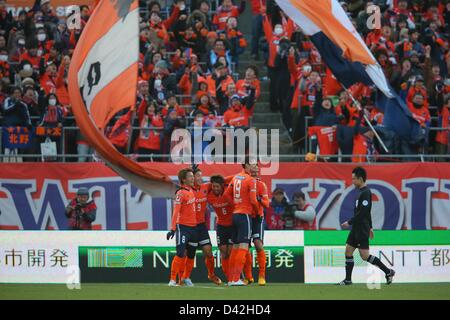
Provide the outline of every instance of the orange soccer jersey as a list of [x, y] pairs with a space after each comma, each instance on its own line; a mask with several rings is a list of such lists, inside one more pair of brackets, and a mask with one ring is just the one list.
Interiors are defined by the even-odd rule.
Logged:
[[257, 178], [256, 185], [257, 191], [256, 193], [260, 200], [258, 202], [258, 211], [253, 211], [252, 217], [256, 217], [259, 216], [263, 217], [264, 215], [264, 208], [268, 208], [270, 204], [267, 187], [265, 183]]
[[245, 214], [252, 215], [253, 211], [258, 211], [258, 202], [256, 196], [256, 179], [252, 177], [243, 171], [241, 173], [234, 176], [231, 184], [226, 191], [226, 196], [232, 197], [234, 206], [233, 213], [236, 214]]
[[205, 223], [205, 217], [207, 201], [207, 196], [210, 189], [210, 183], [205, 183], [198, 187], [198, 186], [194, 187], [193, 189], [195, 197], [195, 202], [196, 214], [197, 224]]
[[193, 191], [190, 187], [182, 185], [180, 189], [176, 193], [176, 198], [174, 204], [171, 230], [176, 230], [176, 225], [179, 224], [192, 227], [197, 225], [196, 212], [195, 195]]
[[216, 213], [217, 217], [217, 224], [223, 226], [231, 226], [232, 224], [233, 204], [233, 200], [229, 196], [223, 195], [218, 196], [211, 192], [210, 191], [207, 198], [208, 202], [214, 209]]

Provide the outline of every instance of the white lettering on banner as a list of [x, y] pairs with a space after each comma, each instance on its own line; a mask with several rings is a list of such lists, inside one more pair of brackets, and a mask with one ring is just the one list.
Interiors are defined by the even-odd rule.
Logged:
[[[379, 258], [388, 268], [392, 268], [396, 271], [395, 282], [401, 283], [416, 282], [450, 282], [450, 245], [441, 245], [413, 246], [405, 245], [403, 246], [373, 246], [370, 248], [371, 254]], [[345, 276], [345, 248], [341, 246], [306, 246], [304, 250], [305, 272], [305, 283], [337, 283]], [[367, 269], [371, 265], [360, 258], [358, 253], [354, 255], [355, 264], [352, 279], [354, 283], [373, 283], [376, 275]], [[377, 268], [376, 271], [382, 283], [384, 280], [384, 273]]]
[[[84, 179], [45, 179], [41, 180], [31, 179], [0, 179], [0, 205], [2, 213], [0, 217], [0, 228], [27, 230], [63, 229], [67, 227], [67, 219], [64, 214], [64, 208], [80, 186], [86, 186], [95, 195], [94, 199], [97, 206], [97, 216], [93, 226], [102, 230], [124, 230], [135, 228], [161, 229], [170, 226], [172, 211], [172, 199], [156, 199], [144, 194], [122, 178], [113, 176]], [[450, 228], [450, 179], [415, 178], [402, 180], [401, 191], [389, 182], [381, 180], [368, 180], [374, 197], [372, 208], [372, 219], [375, 229], [400, 229], [405, 225], [410, 229], [430, 229], [434, 227]], [[307, 201], [312, 203], [316, 210], [318, 227], [340, 229], [340, 215], [348, 211], [344, 204], [346, 197], [353, 191], [353, 187], [345, 188], [345, 182], [341, 180], [316, 178], [300, 179], [274, 179], [268, 181], [268, 185], [273, 191], [277, 186], [285, 189], [288, 198], [296, 191], [302, 190], [305, 194]], [[407, 193], [405, 199], [401, 192]], [[440, 191], [440, 195], [436, 196], [436, 191]], [[388, 227], [383, 226], [388, 222]], [[355, 204], [353, 199], [351, 205]]]
[[[413, 178], [411, 179], [406, 179], [402, 180], [402, 192], [406, 192], [408, 195], [405, 200], [406, 208], [406, 225], [408, 229], [431, 229], [431, 193], [439, 191], [439, 179], [429, 178]], [[419, 210], [426, 213], [425, 214], [422, 221], [417, 219], [413, 220], [415, 218], [414, 211]], [[419, 197], [423, 199], [420, 204], [413, 201]], [[422, 198], [424, 194], [426, 198]]]

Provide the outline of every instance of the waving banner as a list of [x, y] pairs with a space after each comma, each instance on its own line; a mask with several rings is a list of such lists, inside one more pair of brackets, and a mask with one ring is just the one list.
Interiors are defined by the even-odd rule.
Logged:
[[165, 174], [157, 170], [144, 167], [122, 155], [106, 138], [103, 131], [110, 120], [120, 111], [127, 108], [134, 108], [135, 104], [137, 88], [139, 44], [139, 15], [138, 0], [103, 0], [97, 6], [83, 32], [74, 53], [69, 72], [69, 91], [73, 110], [78, 126], [88, 142], [108, 165], [121, 176], [143, 191], [154, 196], [167, 197], [173, 196], [176, 187]]
[[376, 87], [379, 91], [376, 102], [377, 108], [384, 112], [384, 126], [392, 130], [405, 139], [410, 140], [416, 139], [419, 129], [419, 124], [413, 117], [405, 103], [391, 87], [388, 82], [382, 69], [343, 9], [337, 0], [320, 0], [316, 1], [306, 0], [275, 0], [281, 9], [300, 27], [305, 35], [309, 36], [324, 61], [338, 81], [348, 88], [354, 84], [359, 83]]

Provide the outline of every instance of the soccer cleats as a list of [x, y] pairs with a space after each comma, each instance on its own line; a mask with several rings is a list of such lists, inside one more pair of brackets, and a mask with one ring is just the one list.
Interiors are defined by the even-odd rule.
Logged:
[[348, 280], [344, 280], [342, 281], [337, 284], [338, 285], [352, 285], [352, 281]]
[[208, 278], [209, 280], [217, 285], [221, 285], [222, 283], [221, 279], [217, 276], [215, 275], [211, 275], [213, 276], [208, 276]]
[[392, 269], [390, 269], [390, 273], [385, 276], [387, 285], [390, 285], [392, 283], [394, 275], [395, 275], [395, 271]]
[[187, 278], [182, 280], [185, 286], [189, 287], [193, 287], [194, 285], [191, 280], [192, 279]]
[[168, 284], [169, 287], [173, 287], [178, 286], [177, 282], [174, 280], [170, 280], [170, 282]]

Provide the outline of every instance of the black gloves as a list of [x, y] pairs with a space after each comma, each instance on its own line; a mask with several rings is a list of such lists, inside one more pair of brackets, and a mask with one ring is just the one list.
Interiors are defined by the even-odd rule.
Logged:
[[169, 240], [173, 238], [175, 234], [175, 231], [171, 230], [167, 233], [166, 238], [168, 240]]

